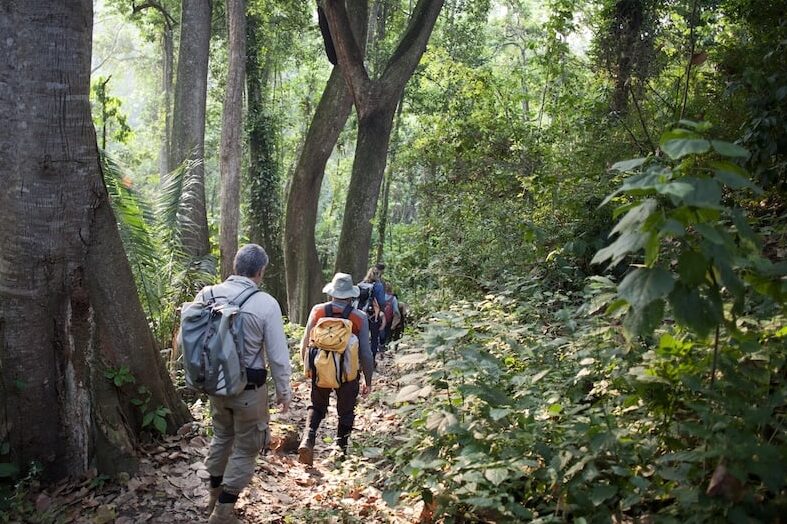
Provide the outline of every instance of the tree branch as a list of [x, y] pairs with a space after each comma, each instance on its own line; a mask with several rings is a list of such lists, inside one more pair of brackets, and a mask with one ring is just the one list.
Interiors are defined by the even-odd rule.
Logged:
[[173, 17], [169, 13], [160, 3], [154, 0], [149, 0], [141, 4], [137, 5], [134, 0], [132, 0], [132, 14], [140, 14], [144, 9], [153, 8], [160, 12], [164, 18], [167, 29], [171, 30], [177, 23]]
[[[412, 75], [423, 54], [445, 0], [419, 0], [414, 10], [406, 31], [399, 44], [389, 60], [381, 77], [380, 82], [387, 85], [384, 91], [392, 93], [397, 101], [401, 90]], [[395, 87], [391, 90], [388, 86]]]
[[328, 23], [330, 34], [341, 70], [360, 114], [368, 105], [368, 96], [371, 90], [371, 81], [363, 61], [363, 51], [355, 37], [349, 17], [343, 0], [322, 0], [321, 5]]

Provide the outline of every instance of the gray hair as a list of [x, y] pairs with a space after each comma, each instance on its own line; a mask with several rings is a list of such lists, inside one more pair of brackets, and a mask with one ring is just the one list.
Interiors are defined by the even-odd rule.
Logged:
[[256, 244], [246, 244], [239, 249], [234, 259], [234, 273], [237, 275], [253, 278], [268, 265], [269, 258], [264, 249], [260, 246]]

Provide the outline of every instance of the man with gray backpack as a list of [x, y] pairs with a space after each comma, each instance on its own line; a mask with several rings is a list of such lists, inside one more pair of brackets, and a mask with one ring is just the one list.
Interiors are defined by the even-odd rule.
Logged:
[[275, 299], [258, 288], [269, 259], [263, 248], [255, 244], [248, 244], [239, 249], [234, 260], [234, 274], [220, 284], [203, 288], [193, 302], [184, 304], [181, 311], [181, 330], [178, 343], [182, 349], [187, 386], [210, 396], [213, 433], [208, 456], [205, 462], [210, 478], [208, 510], [210, 514], [209, 524], [234, 524], [240, 522], [234, 515], [234, 506], [239, 494], [248, 484], [254, 472], [256, 458], [268, 439], [268, 404], [266, 359], [271, 370], [281, 411], [288, 411], [292, 394], [290, 385], [291, 369], [289, 354], [280, 308]]

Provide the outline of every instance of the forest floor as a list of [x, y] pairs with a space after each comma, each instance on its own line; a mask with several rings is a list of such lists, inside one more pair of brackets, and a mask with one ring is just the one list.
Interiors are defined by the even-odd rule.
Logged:
[[[271, 449], [258, 458], [256, 472], [249, 487], [243, 492], [236, 506], [238, 517], [246, 523], [360, 522], [410, 523], [419, 521], [423, 503], [388, 506], [379, 487], [392, 466], [384, 457], [382, 446], [396, 438], [399, 422], [392, 406], [398, 389], [394, 360], [390, 351], [380, 361], [375, 375], [373, 392], [367, 397], [359, 397], [355, 427], [347, 460], [337, 460], [337, 449], [332, 443], [336, 430], [335, 400], [320, 429], [313, 468], [298, 463], [296, 451], [307, 408], [310, 388], [307, 381], [295, 382], [292, 408], [287, 414], [271, 413]], [[43, 517], [37, 522], [66, 522], [100, 524], [173, 523], [195, 523], [208, 521], [204, 509], [207, 499], [207, 474], [204, 463], [208, 450], [210, 427], [207, 406], [198, 400], [191, 408], [196, 421], [185, 426], [175, 435], [146, 446], [137, 475], [118, 480], [96, 477], [62, 483], [42, 491], [35, 499], [37, 514]]]

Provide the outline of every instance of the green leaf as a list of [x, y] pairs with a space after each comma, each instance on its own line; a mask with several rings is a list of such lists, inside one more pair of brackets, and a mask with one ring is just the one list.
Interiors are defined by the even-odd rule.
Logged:
[[672, 274], [663, 268], [658, 267], [654, 268], [638, 268], [627, 275], [621, 283], [618, 289], [618, 295], [622, 298], [626, 299], [633, 307], [638, 309], [646, 306], [656, 300], [664, 297], [671, 291], [674, 286], [674, 279]]
[[426, 428], [430, 430], [435, 430], [441, 434], [452, 433], [458, 423], [458, 420], [454, 414], [447, 411], [437, 411], [430, 414], [426, 422]]
[[690, 329], [702, 338], [707, 337], [711, 330], [715, 328], [721, 320], [718, 316], [714, 307], [709, 301], [701, 296], [697, 288], [678, 284], [670, 295], [669, 299], [675, 319], [678, 323]]
[[712, 226], [704, 223], [700, 223], [695, 225], [694, 227], [703, 237], [709, 241], [714, 244], [720, 245], [724, 245], [724, 240], [721, 234]]
[[679, 255], [677, 269], [682, 283], [691, 286], [701, 285], [705, 280], [705, 276], [708, 268], [708, 262], [700, 252], [689, 250], [684, 252]]
[[711, 140], [711, 143], [716, 152], [724, 156], [728, 157], [748, 159], [750, 155], [748, 150], [736, 144], [724, 141], [715, 140]]
[[746, 170], [739, 166], [729, 161], [713, 161], [708, 164], [714, 169], [715, 179], [727, 186], [733, 189], [750, 189], [755, 193], [759, 195], [763, 194], [763, 190], [751, 181]]
[[511, 408], [491, 408], [489, 413], [490, 417], [493, 421], [498, 421], [504, 418], [511, 413]]
[[656, 200], [650, 198], [645, 200], [640, 204], [629, 210], [626, 214], [616, 225], [610, 234], [610, 236], [617, 233], [622, 233], [628, 231], [637, 231], [641, 225], [651, 214], [657, 207], [657, 203]]
[[589, 497], [594, 506], [598, 506], [606, 500], [616, 495], [618, 490], [616, 486], [610, 485], [597, 485], [590, 491]]
[[644, 164], [649, 158], [636, 158], [617, 162], [611, 166], [610, 171], [619, 171], [621, 172], [630, 171]]
[[167, 428], [167, 424], [166, 419], [159, 416], [155, 416], [153, 420], [153, 424], [156, 430], [162, 435], [166, 433]]
[[154, 418], [156, 414], [154, 410], [150, 412], [146, 413], [143, 418], [143, 420], [142, 427], [146, 427], [150, 425]]
[[559, 415], [563, 410], [563, 409], [562, 405], [556, 403], [550, 405], [547, 410], [550, 415]]
[[382, 492], [382, 497], [383, 499], [389, 507], [394, 507], [398, 505], [399, 499], [401, 495], [401, 491], [397, 490], [386, 490]]
[[682, 198], [683, 203], [690, 206], [703, 208], [718, 209], [721, 198], [721, 188], [716, 180], [706, 178], [684, 177], [682, 180], [692, 186], [693, 190]]
[[660, 143], [661, 148], [671, 159], [676, 160], [691, 154], [699, 154], [707, 152], [711, 146], [709, 142], [696, 133], [690, 131], [679, 129], [666, 132], [661, 136]]
[[677, 237], [683, 237], [685, 234], [685, 228], [682, 223], [674, 219], [670, 218], [665, 221], [659, 232], [660, 236], [671, 235]]
[[489, 468], [484, 471], [484, 477], [497, 487], [504, 482], [509, 478], [509, 470], [505, 468]]
[[609, 260], [611, 266], [615, 266], [625, 258], [629, 253], [633, 253], [639, 251], [645, 244], [647, 240], [647, 236], [641, 233], [634, 231], [629, 231], [620, 235], [613, 243], [597, 252], [591, 261], [591, 264], [599, 264]]
[[652, 302], [643, 308], [631, 309], [624, 322], [624, 331], [627, 337], [631, 338], [635, 336], [648, 336], [659, 325], [663, 318], [664, 310], [664, 301], [660, 299]]
[[0, 463], [0, 478], [7, 478], [14, 477], [18, 474], [19, 470], [15, 464], [9, 463]]

